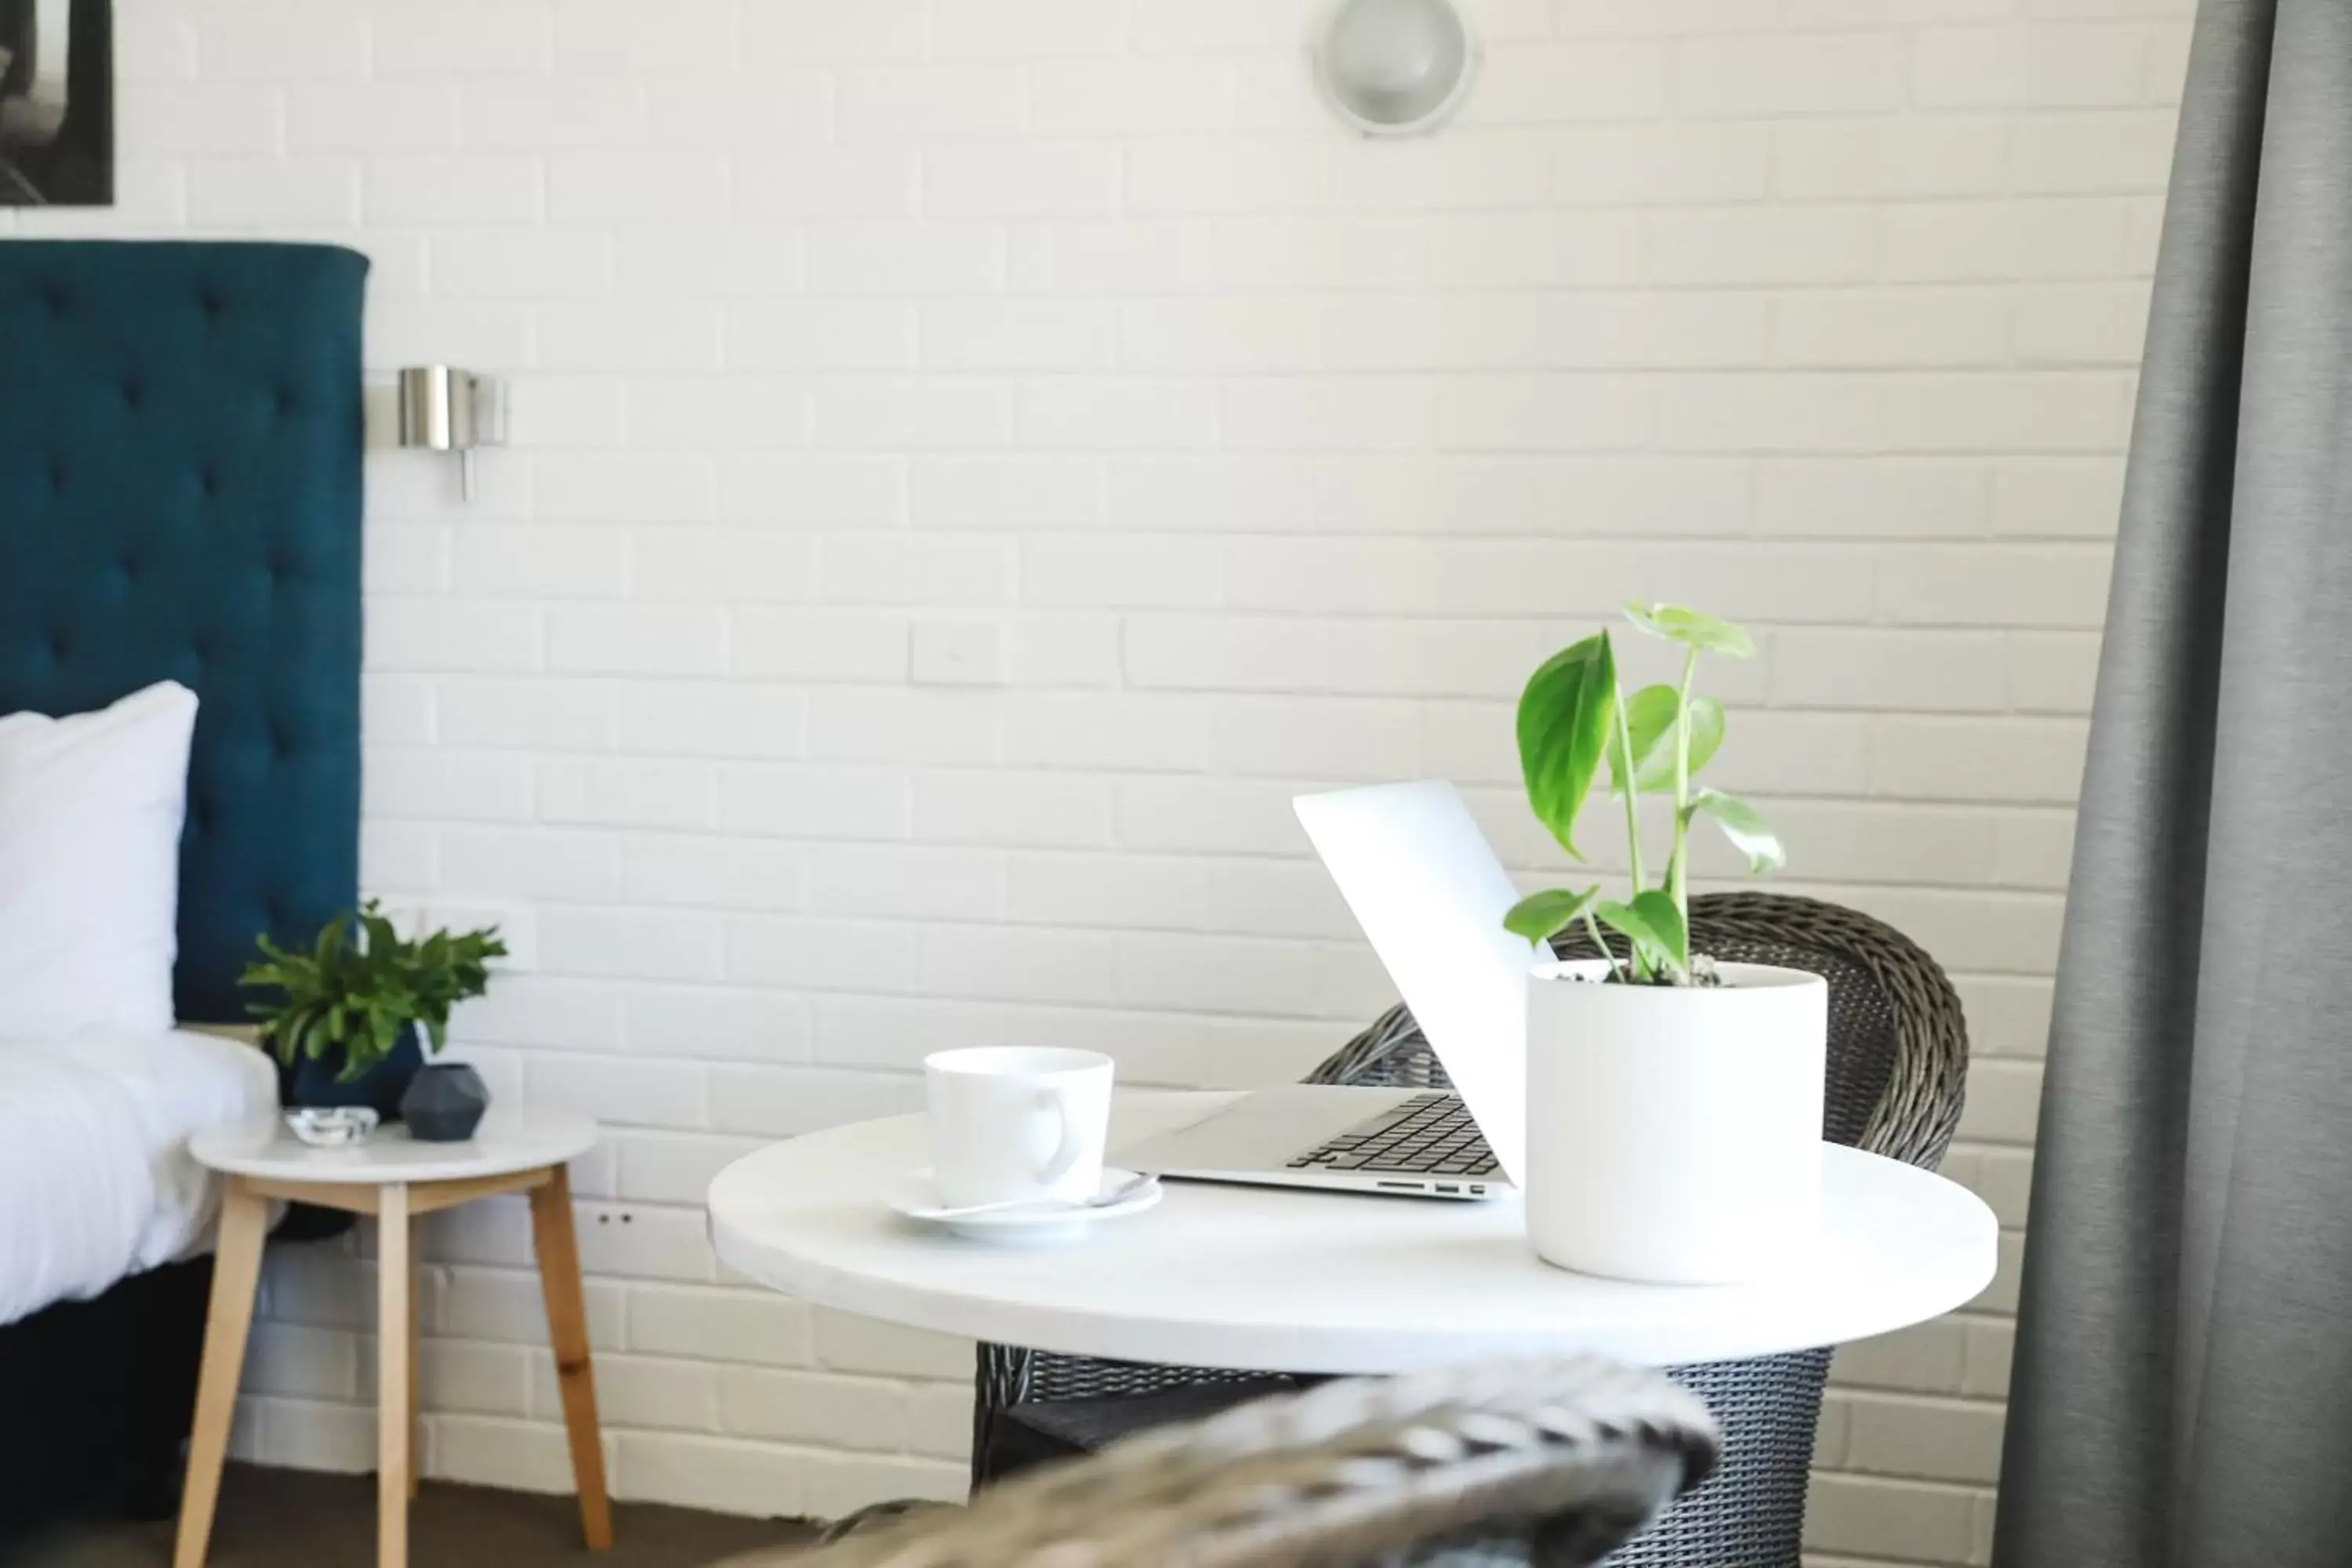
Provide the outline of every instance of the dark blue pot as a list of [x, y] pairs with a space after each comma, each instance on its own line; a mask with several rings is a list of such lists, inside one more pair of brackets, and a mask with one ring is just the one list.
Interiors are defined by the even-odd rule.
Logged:
[[364, 1106], [374, 1110], [385, 1122], [400, 1120], [400, 1104], [410, 1084], [425, 1063], [415, 1031], [413, 1027], [402, 1031], [390, 1055], [358, 1078], [345, 1082], [340, 1079], [344, 1063], [341, 1051], [331, 1051], [316, 1059], [302, 1058], [281, 1076], [281, 1099], [289, 1107], [321, 1107]]

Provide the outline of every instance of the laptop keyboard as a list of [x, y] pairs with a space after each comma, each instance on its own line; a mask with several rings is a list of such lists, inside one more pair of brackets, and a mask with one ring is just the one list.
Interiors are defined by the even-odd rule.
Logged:
[[1288, 1163], [1289, 1168], [1478, 1176], [1495, 1173], [1498, 1163], [1461, 1098], [1452, 1093], [1434, 1092], [1415, 1096], [1378, 1117], [1350, 1128], [1318, 1148]]

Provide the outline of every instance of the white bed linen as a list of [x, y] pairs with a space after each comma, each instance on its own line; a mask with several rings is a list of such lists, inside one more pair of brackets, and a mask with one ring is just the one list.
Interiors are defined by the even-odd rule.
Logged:
[[276, 1072], [267, 1056], [247, 1044], [185, 1032], [139, 1037], [86, 1036], [56, 1042], [0, 1041], [0, 1325], [16, 1321], [58, 1300], [100, 1295], [120, 1279], [209, 1249], [219, 1206], [219, 1180], [197, 1165], [185, 1152], [189, 1134], [205, 1125], [268, 1112], [276, 1106]]

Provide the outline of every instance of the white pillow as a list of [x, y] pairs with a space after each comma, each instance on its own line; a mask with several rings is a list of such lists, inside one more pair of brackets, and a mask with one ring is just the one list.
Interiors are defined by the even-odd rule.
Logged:
[[134, 693], [101, 711], [59, 719], [26, 712], [0, 717], [0, 1039], [47, 1039], [102, 1030], [156, 1034], [173, 1027], [179, 854], [196, 696], [177, 683], [164, 682]]

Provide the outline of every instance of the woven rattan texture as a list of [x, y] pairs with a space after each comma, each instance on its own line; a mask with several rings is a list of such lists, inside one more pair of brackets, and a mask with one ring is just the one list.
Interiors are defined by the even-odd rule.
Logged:
[[1716, 1425], [1702, 1403], [1664, 1377], [1586, 1358], [1461, 1368], [1408, 1377], [1333, 1381], [1304, 1394], [1261, 1400], [1203, 1420], [1133, 1436], [1085, 1460], [1044, 1467], [980, 1495], [970, 1509], [929, 1511], [859, 1531], [808, 1556], [742, 1558], [734, 1568], [790, 1562], [802, 1568], [1334, 1568], [1394, 1563], [1408, 1554], [1466, 1567], [1477, 1547], [1445, 1545], [1485, 1531], [1537, 1540], [1535, 1561], [1551, 1568], [1591, 1564], [1706, 1474], [1717, 1455]]
[[[1693, 947], [1723, 961], [1775, 964], [1822, 974], [1830, 987], [1825, 1133], [1832, 1140], [1931, 1169], [1939, 1163], [1959, 1121], [1969, 1053], [1960, 1001], [1940, 967], [1916, 943], [1872, 916], [1819, 900], [1772, 893], [1706, 895], [1692, 900]], [[1683, 1499], [1654, 1529], [1609, 1560], [1617, 1568], [1797, 1568], [1805, 1488], [1830, 1354], [1822, 1350], [1675, 1370], [1672, 1376], [1707, 1403], [1724, 1429], [1723, 1458], [1709, 1482]], [[1036, 1401], [1145, 1394], [1185, 1383], [1247, 1375], [1210, 1370], [1139, 1365], [982, 1344], [977, 1383], [982, 1436], [989, 1411]], [[1448, 1080], [1408, 1011], [1400, 1005], [1309, 1075], [1312, 1082], [1445, 1088]], [[1563, 957], [1592, 955], [1580, 936], [1558, 944]]]

